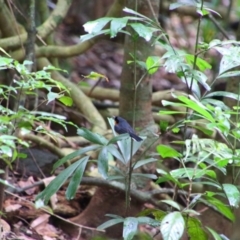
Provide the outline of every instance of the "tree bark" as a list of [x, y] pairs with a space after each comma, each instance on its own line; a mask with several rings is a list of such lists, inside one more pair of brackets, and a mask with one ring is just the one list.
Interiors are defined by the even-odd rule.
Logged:
[[[154, 48], [151, 44], [151, 41], [147, 42], [139, 37], [136, 42], [130, 37], [126, 37], [124, 47], [125, 51], [124, 58], [124, 62], [121, 79], [120, 102], [120, 115], [125, 118], [130, 122], [134, 118], [136, 121], [136, 126], [143, 128], [154, 125], [152, 113], [152, 90], [151, 81], [148, 76], [143, 77], [144, 72], [139, 67], [127, 64], [127, 60], [133, 60], [128, 53], [136, 53], [136, 60], [145, 61], [149, 55], [153, 55]], [[75, 223], [95, 227], [106, 221], [105, 214], [115, 214], [126, 218], [126, 204], [125, 194], [118, 191], [107, 188], [98, 188], [95, 193], [86, 209], [78, 216], [72, 219]], [[143, 0], [138, 2], [137, 11], [151, 18], [158, 12], [158, 0], [147, 1], [149, 0]], [[135, 216], [141, 209], [142, 205], [132, 197], [130, 208], [127, 214], [127, 216]], [[117, 225], [106, 230], [109, 237], [122, 237], [122, 225]], [[135, 184], [139, 190], [145, 188], [149, 182], [138, 178], [138, 180]], [[134, 3], [137, 1], [128, 0], [126, 4], [127, 8], [135, 9]], [[148, 3], [152, 4], [152, 8], [157, 12], [153, 13]], [[141, 82], [137, 85], [141, 78]]]

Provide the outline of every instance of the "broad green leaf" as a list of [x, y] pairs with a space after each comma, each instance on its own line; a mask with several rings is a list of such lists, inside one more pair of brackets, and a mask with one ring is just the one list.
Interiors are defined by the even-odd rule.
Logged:
[[215, 122], [215, 120], [211, 114], [207, 111], [205, 106], [200, 103], [202, 102], [197, 101], [193, 96], [189, 95], [189, 98], [188, 98], [184, 96], [180, 96], [176, 97], [181, 101], [184, 102], [187, 106], [198, 113], [204, 118], [210, 121], [211, 122]]
[[127, 134], [123, 134], [113, 137], [110, 141], [109, 139], [108, 145], [116, 143], [118, 141], [123, 140], [127, 138], [129, 138], [129, 134], [125, 133]]
[[82, 136], [83, 137], [89, 141], [96, 144], [102, 145], [106, 145], [108, 142], [108, 140], [101, 135], [100, 135], [96, 133], [94, 133], [89, 130], [85, 128], [79, 128], [77, 131], [78, 135]]
[[89, 40], [95, 37], [105, 34], [109, 34], [110, 32], [110, 30], [108, 29], [104, 29], [96, 33], [87, 34], [83, 35], [80, 36], [80, 42], [88, 41]]
[[235, 220], [235, 217], [230, 207], [226, 206], [226, 204], [225, 204], [216, 198], [212, 197], [208, 197], [206, 196], [204, 200], [205, 201], [206, 201], [215, 208], [224, 216], [230, 220], [233, 221]]
[[72, 98], [67, 96], [62, 96], [57, 99], [64, 104], [66, 106], [72, 106], [73, 102]]
[[157, 173], [163, 175], [161, 178], [160, 176], [156, 182], [158, 184], [162, 183], [163, 182], [171, 181], [175, 183], [176, 185], [177, 183], [177, 186], [181, 188], [181, 183], [178, 181], [179, 180], [173, 177], [168, 173], [165, 171], [161, 169], [157, 169]]
[[240, 197], [240, 193], [238, 189], [235, 185], [231, 184], [223, 184], [222, 186], [225, 193], [227, 197], [228, 201], [230, 205], [230, 206], [237, 207], [235, 208], [239, 207]]
[[118, 32], [122, 30], [126, 25], [128, 21], [128, 18], [124, 17], [120, 18], [113, 18], [110, 24], [110, 37], [112, 38], [116, 36]]
[[205, 16], [209, 14], [209, 13], [206, 9], [198, 8], [197, 7], [196, 12], [201, 16]]
[[90, 21], [84, 24], [83, 26], [85, 31], [89, 33], [89, 34], [93, 34], [97, 33], [103, 29], [103, 27], [105, 27], [107, 23], [113, 19], [114, 18], [107, 17], [103, 17], [105, 18], [100, 18], [96, 20], [92, 21]]
[[[141, 17], [143, 21], [144, 19], [150, 22], [152, 22], [152, 20], [144, 15], [141, 14], [133, 10], [126, 7], [123, 9], [124, 12], [139, 16], [140, 17]], [[139, 18], [138, 20], [140, 20]]]
[[240, 76], [240, 71], [228, 71], [221, 74], [222, 75], [217, 76], [217, 79], [222, 78], [226, 78], [231, 77]]
[[129, 240], [133, 239], [134, 235], [137, 233], [138, 229], [138, 222], [137, 218], [131, 217], [127, 217], [124, 221], [123, 232], [123, 236], [124, 240]]
[[88, 163], [89, 156], [87, 156], [79, 160], [80, 162], [79, 166], [77, 167], [73, 176], [72, 177], [65, 194], [68, 200], [73, 199], [79, 186], [83, 176], [86, 167], [87, 161]]
[[145, 224], [149, 225], [153, 227], [158, 227], [160, 226], [160, 222], [155, 220], [156, 219], [154, 219], [150, 217], [137, 217], [138, 223], [141, 224]]
[[132, 138], [128, 137], [128, 138], [117, 142], [118, 145], [126, 163], [130, 160], [130, 159], [138, 150], [141, 146], [143, 141], [138, 142], [133, 140]]
[[223, 240], [223, 238], [221, 238], [221, 236], [212, 229], [210, 227], [206, 227], [211, 234], [213, 236], [214, 240]]
[[160, 229], [162, 234], [163, 240], [177, 240], [181, 239], [182, 235], [183, 235], [185, 223], [183, 218], [180, 212], [172, 212], [170, 213], [164, 217], [161, 223]]
[[2, 66], [6, 67], [5, 66], [7, 67], [11, 62], [12, 64], [14, 60], [10, 58], [0, 57], [0, 67], [4, 67]]
[[216, 47], [214, 48], [219, 52], [223, 55], [223, 56], [220, 63], [219, 70], [219, 75], [221, 75], [225, 72], [240, 65], [240, 51], [239, 47], [235, 46], [231, 46], [230, 48]]
[[172, 158], [179, 157], [182, 155], [173, 148], [169, 146], [165, 145], [158, 145], [157, 148], [157, 150], [159, 154], [162, 158]]
[[107, 148], [106, 146], [102, 148], [99, 154], [98, 159], [98, 171], [102, 176], [105, 179], [109, 178], [108, 177], [108, 156], [109, 158]]
[[139, 36], [143, 38], [147, 41], [150, 41], [154, 32], [150, 27], [148, 27], [141, 23], [132, 23], [130, 24], [129, 24], [135, 31]]
[[0, 149], [1, 155], [5, 155], [9, 157], [12, 157], [13, 152], [12, 151], [12, 150], [9, 146], [3, 145], [1, 147], [0, 145]]
[[231, 98], [236, 100], [240, 100], [240, 96], [237, 94], [231, 92], [223, 91], [216, 91], [209, 93], [203, 98], [216, 97], [226, 97]]
[[60, 97], [60, 95], [58, 93], [50, 92], [47, 94], [47, 100], [48, 98], [47, 104], [55, 100], [55, 99]]
[[90, 71], [90, 74], [83, 77], [86, 78], [97, 80], [100, 78], [104, 78], [107, 82], [109, 81], [108, 78], [104, 75], [97, 72], [92, 71], [91, 73]]
[[229, 108], [223, 101], [214, 99], [212, 98], [203, 98], [201, 102], [203, 104], [206, 106], [209, 105], [207, 106], [212, 105], [218, 107], [224, 110], [228, 110]]
[[137, 164], [134, 165], [134, 169], [138, 169], [137, 168], [147, 164], [150, 163], [158, 161], [156, 160], [158, 159], [150, 158], [148, 159], [141, 160], [135, 163]]
[[204, 10], [205, 10], [209, 12], [211, 12], [217, 15], [221, 18], [223, 17], [217, 12], [212, 9], [208, 8], [209, 7], [204, 6]]
[[161, 58], [156, 56], [149, 56], [146, 61], [146, 66], [148, 73], [152, 75], [153, 74], [159, 69], [160, 65]]
[[124, 222], [124, 219], [122, 218], [115, 218], [117, 219], [112, 219], [105, 222], [99, 226], [98, 225], [97, 230], [103, 230], [114, 225]]
[[77, 157], [90, 151], [97, 150], [101, 147], [97, 145], [93, 145], [85, 147], [73, 152], [66, 156], [58, 160], [53, 166], [53, 171], [55, 171], [58, 167], [62, 165], [66, 162], [72, 160], [72, 159]]
[[192, 217], [188, 217], [187, 224], [187, 232], [190, 238], [190, 240], [208, 240], [208, 236], [206, 232], [203, 229], [200, 221], [196, 218]]
[[81, 163], [81, 161], [77, 161], [61, 172], [40, 194], [38, 194], [36, 199], [41, 199], [43, 200], [45, 204], [49, 201], [50, 197], [60, 189], [60, 188], [65, 182], [73, 173], [78, 167]]
[[[206, 61], [199, 57], [197, 57], [197, 59], [196, 64], [200, 71], [205, 71], [207, 69], [211, 69], [212, 66]], [[185, 57], [185, 58], [187, 62], [188, 63], [193, 65], [194, 61], [194, 55], [190, 54], [186, 54]]]
[[[206, 75], [203, 73], [199, 71], [195, 70], [192, 71], [193, 77], [198, 83], [199, 83], [208, 91], [212, 90], [211, 89], [211, 88], [207, 82], [208, 79]], [[197, 89], [196, 93], [200, 92]], [[197, 84], [195, 88], [199, 86]], [[199, 94], [198, 95], [199, 97]]]
[[194, 179], [203, 177], [205, 175], [210, 175], [208, 176], [213, 177], [217, 175], [213, 175], [211, 170], [198, 169], [190, 168], [180, 168], [178, 169], [177, 169], [170, 171], [171, 176], [178, 179], [185, 178]]
[[118, 149], [115, 145], [111, 144], [112, 145], [108, 145], [107, 148], [108, 152], [111, 153], [115, 158], [116, 156], [116, 159], [120, 161], [124, 164], [125, 164], [125, 162], [121, 154], [118, 150]]
[[160, 200], [160, 202], [165, 203], [168, 205], [169, 205], [174, 208], [180, 211], [180, 207], [178, 203], [172, 200]]

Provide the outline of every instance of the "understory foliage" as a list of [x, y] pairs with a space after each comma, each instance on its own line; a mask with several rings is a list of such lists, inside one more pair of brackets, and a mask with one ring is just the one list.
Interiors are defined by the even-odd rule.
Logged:
[[[240, 153], [239, 142], [240, 137], [239, 124], [239, 95], [228, 92], [213, 91], [213, 86], [219, 79], [240, 76], [240, 71], [235, 69], [240, 65], [240, 51], [239, 42], [233, 40], [229, 41], [222, 41], [215, 39], [207, 43], [200, 43], [198, 38], [194, 54], [181, 50], [172, 47], [165, 32], [156, 22], [130, 9], [125, 8], [124, 11], [133, 15], [120, 18], [102, 18], [85, 24], [84, 28], [88, 33], [80, 39], [83, 41], [101, 34], [108, 34], [113, 38], [120, 32], [127, 34], [126, 26], [131, 27], [135, 32], [136, 36], [143, 38], [147, 41], [154, 40], [154, 44], [160, 45], [165, 51], [164, 56], [149, 56], [144, 63], [133, 58], [130, 64], [135, 61], [144, 70], [145, 74], [154, 74], [160, 67], [164, 67], [168, 72], [174, 73], [187, 85], [188, 93], [180, 95], [173, 91], [172, 96], [177, 100], [173, 102], [164, 100], [162, 104], [167, 108], [159, 113], [164, 114], [177, 114], [183, 116], [174, 125], [170, 126], [166, 123], [161, 123], [162, 132], [169, 131], [175, 134], [181, 134], [182, 140], [172, 142], [177, 148], [162, 144], [157, 146], [156, 151], [159, 155], [158, 159], [151, 158], [141, 159], [130, 169], [125, 172], [110, 163], [114, 157], [127, 167], [132, 157], [141, 146], [141, 142], [132, 142], [128, 135], [116, 136], [110, 140], [87, 129], [83, 128], [78, 129], [78, 134], [90, 141], [93, 145], [80, 149], [61, 159], [54, 166], [54, 170], [69, 160], [78, 157], [77, 161], [60, 173], [38, 197], [38, 204], [43, 200], [46, 204], [51, 196], [63, 185], [66, 180], [70, 179], [66, 194], [67, 199], [72, 199], [75, 195], [78, 186], [81, 182], [89, 157], [84, 154], [93, 150], [99, 152], [97, 162], [99, 174], [108, 181], [124, 181], [132, 170], [150, 162], [158, 161], [167, 158], [175, 159], [179, 164], [178, 168], [167, 172], [162, 169], [157, 169], [158, 176], [153, 174], [138, 174], [138, 176], [151, 178], [158, 184], [165, 182], [172, 182], [176, 191], [186, 200], [186, 205], [182, 206], [175, 200], [162, 200], [168, 207], [169, 212], [158, 209], [149, 209], [139, 213], [139, 217], [130, 217], [124, 218], [120, 216], [108, 215], [112, 219], [99, 226], [100, 230], [121, 222], [124, 224], [123, 233], [123, 239], [132, 239], [137, 232], [139, 224], [147, 224], [159, 229], [164, 240], [173, 239], [181, 239], [185, 230], [191, 240], [207, 239], [210, 233], [214, 239], [220, 240], [223, 236], [207, 226], [203, 226], [197, 218], [199, 214], [195, 209], [197, 203], [202, 203], [215, 210], [231, 221], [235, 219], [232, 209], [239, 206], [240, 194], [235, 184], [236, 179], [239, 174]], [[219, 65], [219, 72], [211, 82], [206, 73], [211, 67], [210, 63], [203, 58], [209, 50], [214, 50], [222, 56]], [[228, 169], [233, 169], [232, 183], [220, 183], [217, 172], [226, 175]], [[201, 184], [214, 187], [215, 191], [192, 192], [194, 182]], [[217, 100], [216, 97], [222, 97], [233, 98], [236, 102], [236, 106], [231, 109], [221, 100]], [[195, 6], [199, 14], [203, 17], [213, 11], [202, 4]], [[193, 133], [191, 137], [187, 137], [187, 132], [190, 128]], [[113, 120], [108, 120], [114, 133]], [[171, 8], [180, 7], [172, 4]], [[109, 23], [110, 28], [103, 28]]]
[[[34, 110], [34, 103], [31, 110], [24, 108], [26, 97], [34, 99], [37, 101], [38, 96], [37, 91], [42, 90], [46, 91], [47, 96], [43, 103], [47, 104], [56, 99], [57, 99], [67, 106], [71, 105], [72, 99], [65, 95], [68, 95], [68, 91], [65, 86], [51, 78], [51, 70], [59, 70], [50, 65], [42, 70], [35, 72], [30, 72], [27, 66], [34, 63], [25, 60], [22, 64], [12, 58], [1, 48], [2, 53], [7, 55], [7, 57], [0, 57], [0, 67], [2, 74], [6, 74], [7, 71], [13, 73], [13, 79], [7, 84], [1, 84], [0, 87], [1, 104], [0, 109], [1, 113], [0, 120], [0, 146], [1, 160], [11, 169], [14, 161], [19, 158], [25, 158], [27, 154], [21, 153], [17, 150], [21, 148], [29, 147], [28, 141], [24, 140], [24, 136], [31, 133], [37, 133], [51, 136], [54, 138], [55, 133], [50, 131], [44, 127], [46, 121], [53, 121], [61, 125], [66, 129], [65, 117], [55, 114]], [[54, 88], [58, 89], [59, 93], [55, 92]], [[3, 184], [7, 184], [4, 180]], [[0, 172], [3, 173], [3, 168]]]

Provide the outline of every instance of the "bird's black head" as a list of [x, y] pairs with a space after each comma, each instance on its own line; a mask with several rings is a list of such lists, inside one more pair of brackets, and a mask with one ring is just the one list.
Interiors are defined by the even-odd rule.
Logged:
[[119, 124], [121, 122], [127, 121], [121, 117], [117, 116], [115, 118], [114, 116], [115, 124]]

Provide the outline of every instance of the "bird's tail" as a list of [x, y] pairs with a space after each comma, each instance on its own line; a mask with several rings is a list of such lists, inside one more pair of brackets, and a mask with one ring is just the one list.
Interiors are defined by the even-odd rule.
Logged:
[[133, 133], [129, 133], [130, 136], [135, 140], [139, 142], [143, 140], [143, 139], [138, 136], [137, 135]]

